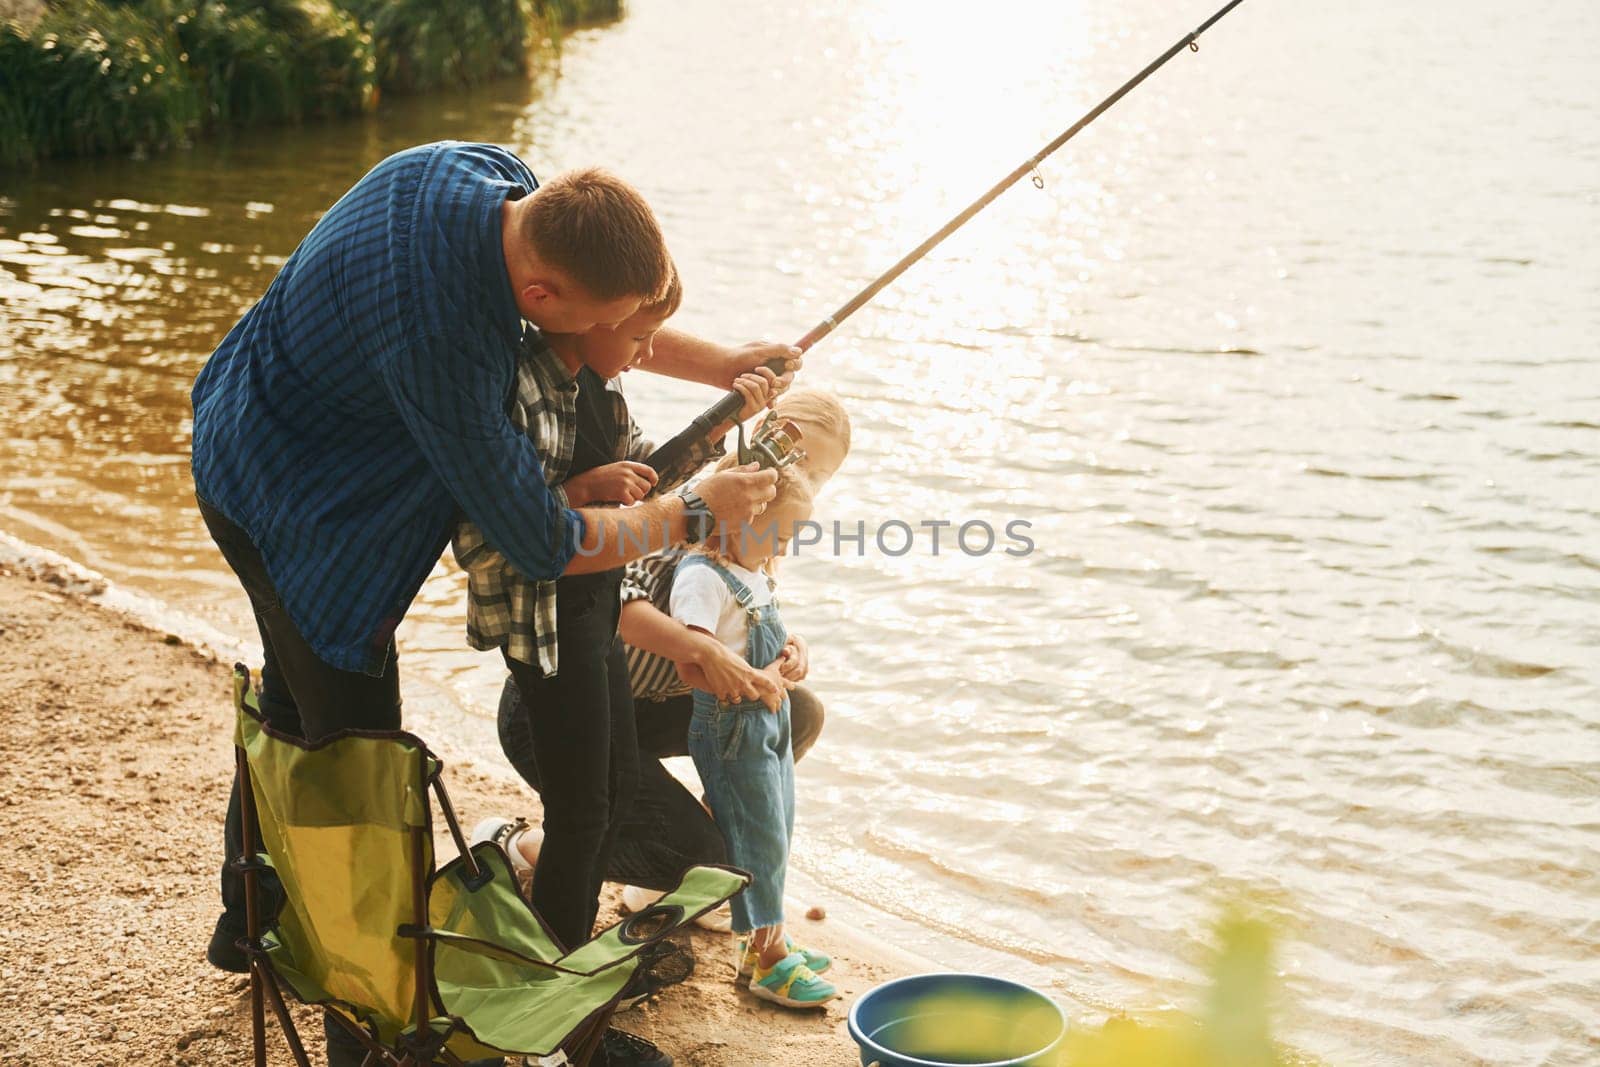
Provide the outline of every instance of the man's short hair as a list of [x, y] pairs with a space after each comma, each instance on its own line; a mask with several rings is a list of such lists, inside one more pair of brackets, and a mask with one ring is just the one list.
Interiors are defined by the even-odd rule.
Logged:
[[640, 311], [664, 320], [669, 318], [679, 310], [683, 297], [683, 289], [680, 277], [674, 265], [669, 262], [671, 269], [670, 279], [666, 290], [658, 300], [644, 302]]
[[636, 297], [650, 304], [661, 300], [667, 293], [674, 271], [659, 224], [651, 208], [635, 188], [601, 168], [587, 168], [560, 173], [537, 188], [524, 215], [520, 236], [531, 244], [540, 260], [566, 275], [599, 301]]

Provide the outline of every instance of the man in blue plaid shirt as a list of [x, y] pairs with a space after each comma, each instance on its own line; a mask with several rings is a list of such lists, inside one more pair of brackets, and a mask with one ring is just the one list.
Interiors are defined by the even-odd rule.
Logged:
[[[529, 328], [572, 334], [614, 326], [666, 291], [672, 269], [658, 223], [637, 191], [602, 171], [567, 172], [542, 186], [516, 155], [492, 145], [440, 142], [406, 150], [382, 161], [325, 213], [213, 354], [194, 385], [193, 472], [201, 517], [252, 601], [265, 650], [260, 702], [271, 724], [311, 740], [343, 728], [398, 729], [400, 705], [394, 631], [447, 542], [458, 515], [469, 517], [518, 570], [535, 579], [607, 570], [685, 535], [683, 498], [671, 495], [628, 509], [568, 509], [549, 491], [533, 444], [513, 426], [508, 415], [518, 347]], [[799, 351], [771, 344], [730, 348], [663, 330], [648, 369], [726, 389], [739, 373], [777, 358], [798, 367]], [[748, 520], [774, 495], [772, 472], [749, 472], [701, 495], [709, 511], [732, 524]], [[216, 965], [242, 972], [243, 892], [238, 873], [223, 867], [224, 907], [208, 955]], [[230, 858], [239, 848], [237, 789], [226, 832]]]

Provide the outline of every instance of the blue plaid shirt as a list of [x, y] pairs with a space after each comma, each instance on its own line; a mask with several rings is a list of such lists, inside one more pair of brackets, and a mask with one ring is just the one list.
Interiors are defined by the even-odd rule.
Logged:
[[548, 490], [534, 443], [513, 426], [508, 415], [523, 324], [502, 258], [502, 203], [536, 189], [534, 174], [514, 155], [495, 146], [444, 142], [406, 150], [379, 163], [320, 219], [257, 302], [223, 340], [195, 382], [192, 468], [198, 494], [250, 535], [295, 626], [322, 660], [339, 669], [381, 673], [393, 632], [449, 539], [459, 513], [471, 519], [518, 570], [532, 578], [553, 578], [563, 570], [583, 533], [582, 520]]

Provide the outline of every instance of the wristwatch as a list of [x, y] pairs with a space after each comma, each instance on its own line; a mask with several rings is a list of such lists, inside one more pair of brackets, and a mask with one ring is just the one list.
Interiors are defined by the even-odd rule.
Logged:
[[686, 542], [693, 544], [700, 543], [708, 536], [714, 527], [715, 520], [705, 502], [693, 488], [685, 486], [677, 490], [677, 494], [685, 503], [685, 514]]

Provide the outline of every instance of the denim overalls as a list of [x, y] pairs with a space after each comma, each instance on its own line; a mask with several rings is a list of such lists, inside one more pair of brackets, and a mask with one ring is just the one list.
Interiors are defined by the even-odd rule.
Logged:
[[[741, 934], [782, 922], [785, 875], [794, 821], [794, 782], [789, 699], [786, 694], [777, 714], [758, 701], [724, 703], [708, 692], [694, 690], [688, 745], [714, 817], [727, 845], [730, 863], [753, 874], [753, 883], [731, 901], [734, 932]], [[747, 662], [764, 668], [780, 655], [787, 638], [776, 599], [762, 607], [751, 607], [752, 593], [733, 573], [702, 554], [689, 555], [679, 566], [709, 566], [720, 576], [748, 615]]]

